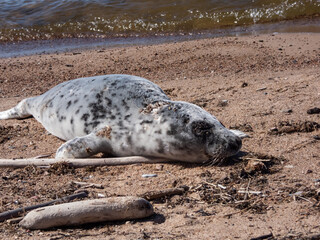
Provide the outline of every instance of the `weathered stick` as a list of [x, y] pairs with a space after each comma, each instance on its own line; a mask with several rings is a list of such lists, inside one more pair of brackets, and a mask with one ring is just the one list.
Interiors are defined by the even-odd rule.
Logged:
[[161, 198], [167, 196], [178, 195], [183, 194], [186, 190], [187, 192], [187, 187], [180, 187], [178, 188], [172, 188], [163, 190], [153, 191], [149, 191], [143, 194], [139, 195], [139, 196], [148, 200], [152, 200]]
[[258, 237], [251, 238], [250, 240], [260, 240], [267, 239], [273, 237], [273, 235], [271, 232], [270, 234], [262, 235]]
[[43, 203], [31, 206], [20, 208], [13, 210], [8, 211], [1, 213], [0, 214], [0, 222], [4, 221], [8, 219], [17, 217], [18, 216], [22, 213], [35, 209], [51, 205], [55, 203], [62, 202], [70, 201], [77, 198], [83, 198], [88, 196], [87, 192], [83, 192], [85, 191], [79, 193], [63, 197], [58, 199]]
[[42, 167], [61, 162], [65, 162], [69, 164], [73, 167], [77, 167], [98, 166], [105, 166], [124, 165], [140, 163], [156, 163], [169, 162], [165, 159], [155, 158], [148, 158], [140, 156], [133, 156], [131, 157], [105, 158], [96, 158], [74, 159], [37, 159], [33, 158], [25, 159], [0, 159], [0, 168], [6, 168], [10, 167], [15, 168], [22, 168], [31, 165]]
[[78, 225], [88, 223], [107, 221], [111, 221], [135, 219], [147, 217], [153, 215], [153, 207], [148, 201], [142, 198], [134, 197], [114, 197], [110, 198], [98, 199], [92, 200], [80, 201], [50, 206], [34, 210], [27, 214], [19, 224], [22, 227], [30, 229], [44, 229], [61, 226], [65, 226]]

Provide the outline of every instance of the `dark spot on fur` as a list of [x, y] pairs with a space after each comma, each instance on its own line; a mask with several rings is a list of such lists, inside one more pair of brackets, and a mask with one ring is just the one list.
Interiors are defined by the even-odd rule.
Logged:
[[116, 93], [112, 93], [111, 96], [114, 97], [116, 96]]
[[163, 154], [165, 151], [165, 147], [163, 141], [160, 139], [155, 140], [157, 141], [158, 145], [158, 153]]
[[153, 120], [144, 120], [140, 122], [140, 125], [147, 124], [149, 124], [153, 123]]
[[77, 114], [78, 114], [80, 110], [81, 109], [76, 109], [78, 110], [74, 113]]
[[70, 101], [68, 101], [66, 109], [68, 109], [71, 105], [72, 102]]
[[64, 116], [60, 116], [59, 119], [60, 122], [66, 119], [66, 117]]
[[127, 106], [127, 102], [123, 99], [122, 100], [122, 104], [123, 106]]
[[95, 120], [99, 119], [106, 118], [107, 111], [105, 107], [98, 101], [99, 102], [94, 103], [90, 103], [89, 106], [91, 114], [92, 112], [93, 118], [91, 119]]
[[111, 107], [112, 103], [112, 100], [107, 97], [103, 98], [107, 101], [107, 106]]
[[71, 118], [70, 123], [73, 124], [74, 120], [75, 119]]
[[132, 137], [131, 136], [127, 136], [127, 143], [130, 145], [132, 145]]
[[89, 124], [92, 125], [93, 128], [97, 127], [100, 123], [99, 121], [94, 121]]
[[74, 103], [75, 105], [78, 101], [78, 100], [79, 99], [74, 100], [73, 104]]
[[178, 150], [181, 150], [186, 151], [187, 145], [182, 143], [181, 141], [177, 141], [173, 142], [170, 142], [170, 145], [174, 148]]
[[99, 102], [101, 102], [102, 94], [102, 92], [96, 94], [96, 98], [97, 98]]
[[124, 119], [124, 120], [128, 120], [130, 118], [132, 114], [129, 114], [125, 116]]
[[121, 119], [118, 123], [119, 128], [120, 127], [123, 127], [123, 121]]
[[176, 135], [178, 132], [178, 126], [174, 124], [170, 124], [170, 128], [167, 132], [168, 135]]
[[87, 113], [86, 113], [82, 115], [81, 120], [84, 120], [86, 123], [90, 115]]
[[154, 132], [157, 134], [162, 134], [162, 130], [160, 129]]
[[146, 152], [146, 148], [143, 146], [142, 147], [138, 147], [137, 149], [138, 153], [142, 154]]
[[65, 95], [60, 95], [60, 98], [63, 98], [64, 96]]
[[190, 116], [188, 115], [184, 115], [181, 117], [183, 120], [184, 125], [185, 124], [189, 123], [190, 119]]
[[117, 116], [111, 115], [110, 118], [112, 120], [114, 120], [116, 117]]

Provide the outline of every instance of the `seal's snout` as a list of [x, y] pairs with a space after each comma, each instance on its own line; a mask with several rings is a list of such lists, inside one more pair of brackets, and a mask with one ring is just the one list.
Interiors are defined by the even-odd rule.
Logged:
[[236, 155], [234, 154], [238, 153], [242, 146], [242, 141], [240, 137], [236, 136], [235, 136], [229, 140], [228, 145], [228, 151], [233, 154], [230, 155]]

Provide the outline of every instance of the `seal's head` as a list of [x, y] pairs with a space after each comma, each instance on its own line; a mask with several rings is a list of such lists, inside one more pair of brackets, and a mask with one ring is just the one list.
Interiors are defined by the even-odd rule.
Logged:
[[158, 113], [162, 118], [162, 126], [166, 126], [168, 136], [172, 136], [168, 140], [167, 144], [170, 151], [167, 155], [182, 161], [195, 162], [208, 162], [212, 164], [221, 164], [226, 158], [237, 154], [242, 146], [242, 141], [240, 136], [242, 132], [228, 129], [213, 116], [203, 109], [193, 104], [185, 102], [172, 101], [168, 104], [162, 106]]

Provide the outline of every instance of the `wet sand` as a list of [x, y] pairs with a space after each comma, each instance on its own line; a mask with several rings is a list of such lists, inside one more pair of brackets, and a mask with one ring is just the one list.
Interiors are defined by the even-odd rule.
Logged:
[[[68, 239], [78, 238], [87, 239], [136, 239], [140, 238], [159, 239], [246, 239], [269, 234], [280, 240], [290, 236], [294, 239], [320, 234], [319, 223], [320, 211], [319, 182], [320, 158], [319, 149], [320, 145], [319, 134], [320, 114], [307, 114], [308, 109], [320, 106], [320, 33], [281, 33], [252, 36], [227, 37], [128, 47], [101, 48], [60, 53], [35, 55], [0, 59], [0, 111], [12, 107], [23, 98], [40, 94], [61, 82], [80, 77], [118, 73], [138, 75], [149, 79], [158, 84], [172, 99], [193, 102], [215, 115], [225, 126], [244, 130], [251, 137], [244, 140], [242, 151], [264, 162], [268, 171], [258, 171], [248, 174], [243, 172], [249, 159], [245, 156], [224, 166], [198, 166], [182, 164], [154, 164], [88, 169], [36, 169], [31, 167], [16, 170], [0, 169], [2, 179], [0, 184], [1, 200], [0, 211], [35, 204], [73, 193], [79, 187], [69, 184], [70, 181], [83, 181], [102, 184], [104, 189], [89, 188], [89, 198], [96, 198], [99, 192], [107, 196], [134, 195], [151, 190], [168, 188], [187, 184], [191, 189], [183, 195], [152, 201], [157, 215], [144, 221], [118, 222], [114, 224], [93, 224], [81, 227], [29, 232], [20, 228], [16, 224], [1, 223], [0, 237], [10, 239], [36, 239], [64, 237]], [[34, 119], [0, 121], [0, 158], [24, 158], [53, 153], [63, 142], [50, 134]], [[158, 177], [146, 180], [140, 176], [145, 173], [157, 173]], [[242, 188], [261, 192], [261, 194], [240, 194]], [[213, 186], [219, 183], [227, 188], [222, 190]]]

